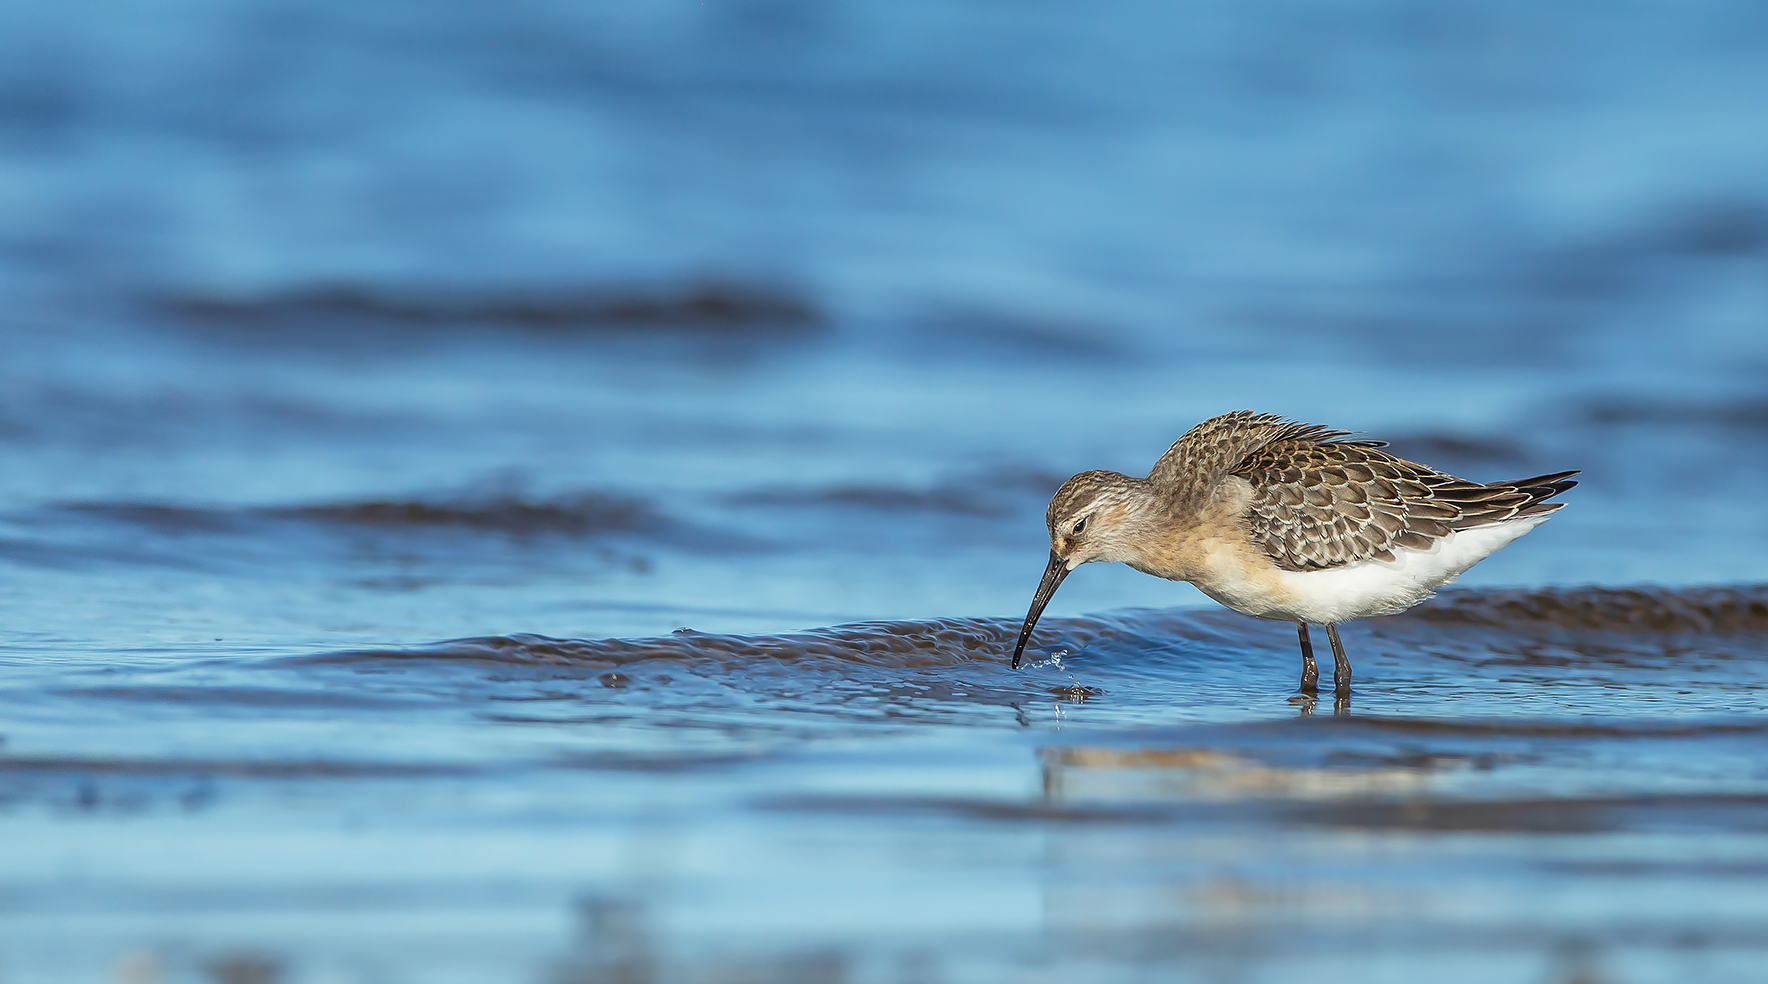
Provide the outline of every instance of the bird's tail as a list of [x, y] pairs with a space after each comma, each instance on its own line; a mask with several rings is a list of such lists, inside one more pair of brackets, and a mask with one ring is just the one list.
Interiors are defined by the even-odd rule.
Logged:
[[1576, 470], [1562, 472], [1506, 482], [1494, 483], [1490, 487], [1506, 487], [1528, 496], [1527, 502], [1517, 510], [1517, 518], [1551, 513], [1562, 507], [1566, 503], [1545, 501], [1579, 485], [1572, 477], [1582, 473]]

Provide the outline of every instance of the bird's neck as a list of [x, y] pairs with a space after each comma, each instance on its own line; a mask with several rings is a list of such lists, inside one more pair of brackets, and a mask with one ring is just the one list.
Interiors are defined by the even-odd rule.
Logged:
[[1127, 491], [1110, 520], [1113, 531], [1104, 560], [1136, 565], [1161, 538], [1163, 532], [1170, 524], [1170, 505], [1154, 486], [1142, 479], [1126, 478]]
[[1149, 484], [1146, 497], [1138, 497], [1125, 525], [1126, 534], [1122, 562], [1142, 572], [1173, 580], [1197, 581], [1218, 565], [1223, 549], [1244, 546], [1241, 517], [1245, 507], [1243, 482], [1224, 481], [1205, 494], [1180, 495], [1173, 489]]

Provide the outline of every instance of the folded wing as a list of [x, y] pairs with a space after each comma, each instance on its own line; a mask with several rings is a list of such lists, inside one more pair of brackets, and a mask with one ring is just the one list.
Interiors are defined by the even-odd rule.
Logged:
[[1455, 532], [1557, 511], [1564, 503], [1544, 501], [1576, 485], [1571, 471], [1493, 484], [1474, 483], [1396, 457], [1366, 443], [1311, 436], [1264, 443], [1228, 470], [1252, 486], [1252, 500], [1245, 518], [1252, 538], [1286, 570], [1320, 570], [1371, 559], [1394, 560], [1394, 550], [1427, 550]]

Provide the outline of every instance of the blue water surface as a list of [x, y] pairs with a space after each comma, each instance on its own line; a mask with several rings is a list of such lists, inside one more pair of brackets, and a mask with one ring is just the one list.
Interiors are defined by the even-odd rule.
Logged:
[[[1761, 729], [1768, 513], [1768, 14], [1755, 4], [1434, 3], [660, 2], [655, 3], [13, 2], [0, 7], [0, 816], [0, 977], [7, 981], [334, 982], [1410, 980], [1746, 980], [1768, 949]], [[1244, 406], [1351, 429], [1473, 480], [1584, 470], [1555, 520], [1473, 570], [1443, 609], [1346, 628], [1359, 676], [1347, 714], [1295, 699], [1294, 629], [1222, 612], [1191, 588], [1100, 564], [1068, 579], [1019, 674], [1004, 661], [1047, 554], [1043, 504], [1066, 475], [1097, 466], [1139, 475], [1193, 422]]]

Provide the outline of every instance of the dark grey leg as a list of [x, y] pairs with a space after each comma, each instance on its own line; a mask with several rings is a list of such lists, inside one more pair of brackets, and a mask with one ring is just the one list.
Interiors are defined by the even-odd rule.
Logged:
[[1305, 622], [1296, 622], [1302, 657], [1302, 670], [1300, 689], [1303, 693], [1317, 693], [1318, 669], [1312, 648], [1307, 625]]
[[1337, 694], [1348, 697], [1352, 676], [1351, 665], [1346, 655], [1335, 624], [1327, 624], [1329, 638], [1335, 659], [1334, 687]]

